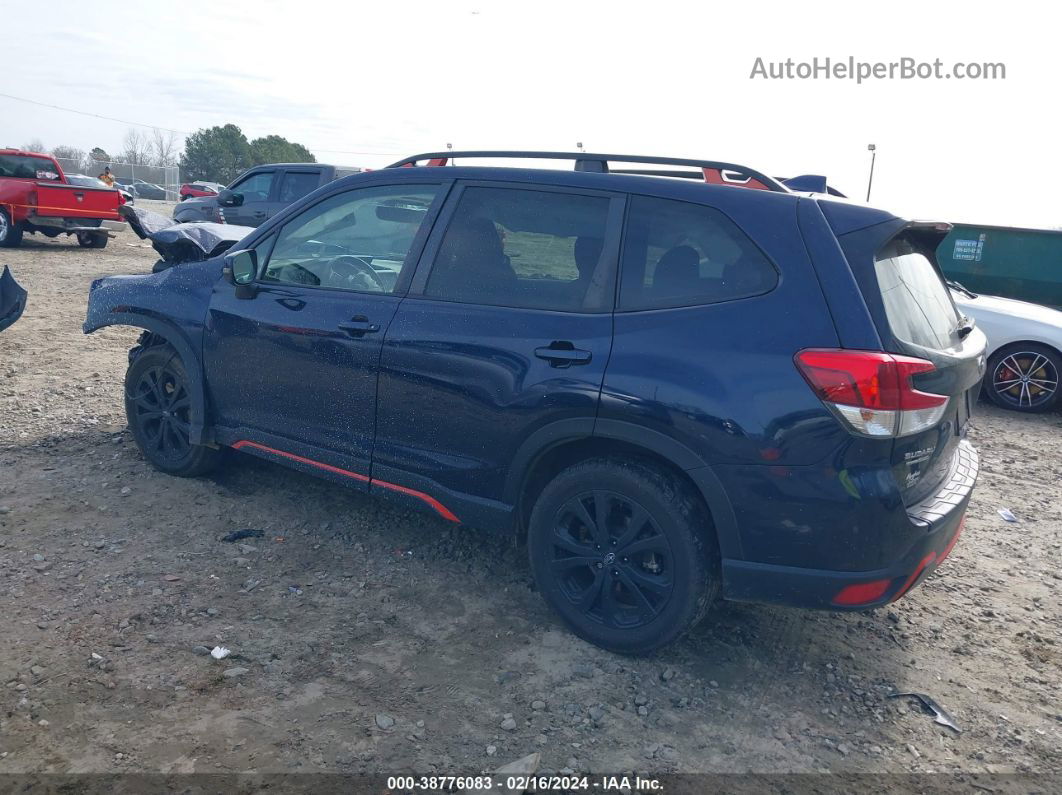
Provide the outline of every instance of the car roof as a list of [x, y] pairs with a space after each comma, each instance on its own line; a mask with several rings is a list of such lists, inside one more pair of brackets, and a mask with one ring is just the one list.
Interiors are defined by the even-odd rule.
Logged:
[[461, 180], [507, 182], [529, 185], [545, 185], [612, 192], [638, 193], [697, 202], [712, 196], [746, 194], [749, 200], [797, 202], [798, 194], [740, 188], [730, 185], [716, 185], [688, 179], [613, 173], [602, 173], [557, 169], [544, 169], [492, 166], [417, 166], [379, 169], [352, 175], [337, 181], [335, 185], [346, 185], [364, 181], [385, 179], [389, 181], [416, 182], [426, 180]]
[[52, 159], [51, 155], [47, 153], [35, 152], [11, 148], [6, 148], [4, 149], [0, 149], [0, 154], [8, 155], [31, 156], [42, 157]]

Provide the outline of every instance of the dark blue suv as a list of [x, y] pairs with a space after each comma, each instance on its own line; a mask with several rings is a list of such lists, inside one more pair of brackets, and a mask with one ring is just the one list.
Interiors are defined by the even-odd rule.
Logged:
[[[954, 306], [933, 257], [948, 226], [911, 222], [825, 194], [799, 193], [750, 168], [711, 161], [578, 153], [472, 152], [422, 155], [329, 184], [282, 211], [223, 256], [151, 275], [104, 278], [92, 284], [85, 332], [120, 323], [146, 329], [130, 358], [125, 399], [130, 426], [145, 457], [160, 470], [185, 477], [208, 472], [226, 446], [432, 511], [446, 521], [517, 534], [527, 542], [533, 576], [544, 597], [578, 635], [611, 650], [640, 654], [658, 648], [693, 625], [716, 598], [849, 610], [879, 606], [899, 598], [942, 561], [956, 541], [976, 475], [977, 453], [963, 437], [984, 366], [985, 338]], [[446, 156], [473, 163], [487, 157], [575, 160], [575, 170], [446, 165]]]

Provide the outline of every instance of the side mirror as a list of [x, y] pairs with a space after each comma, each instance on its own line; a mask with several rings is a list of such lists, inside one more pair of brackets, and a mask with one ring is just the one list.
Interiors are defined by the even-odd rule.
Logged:
[[226, 276], [236, 287], [235, 294], [237, 298], [244, 299], [254, 298], [257, 292], [254, 282], [257, 276], [258, 270], [257, 255], [255, 251], [248, 249], [229, 253], [224, 256], [224, 272]]
[[239, 285], [252, 283], [257, 275], [257, 254], [252, 248], [229, 253], [225, 258], [226, 266], [231, 269], [233, 283]]
[[218, 200], [220, 205], [225, 206], [234, 207], [242, 205], [244, 200], [243, 194], [226, 189], [222, 189], [218, 194]]

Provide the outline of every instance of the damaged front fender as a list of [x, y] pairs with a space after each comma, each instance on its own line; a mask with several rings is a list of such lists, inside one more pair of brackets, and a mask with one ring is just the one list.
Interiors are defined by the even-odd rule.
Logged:
[[4, 266], [0, 276], [0, 332], [12, 325], [20, 318], [25, 308], [27, 300], [27, 291], [16, 282], [8, 267]]
[[152, 343], [167, 343], [175, 349], [185, 367], [192, 404], [190, 408], [190, 438], [194, 444], [210, 444], [213, 440], [208, 421], [201, 353], [203, 349], [203, 328], [213, 286], [221, 277], [222, 267], [219, 260], [192, 264], [149, 275], [118, 275], [95, 280], [90, 287], [86, 319], [82, 330], [87, 334], [108, 326], [124, 325], [143, 329], [152, 333]]

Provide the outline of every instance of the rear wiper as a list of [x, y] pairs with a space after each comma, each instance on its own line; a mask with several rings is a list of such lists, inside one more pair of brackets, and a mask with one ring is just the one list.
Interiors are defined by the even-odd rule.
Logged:
[[970, 290], [960, 283], [956, 281], [949, 280], [945, 282], [949, 287], [963, 293], [968, 297], [972, 299], [978, 297], [978, 295]]

